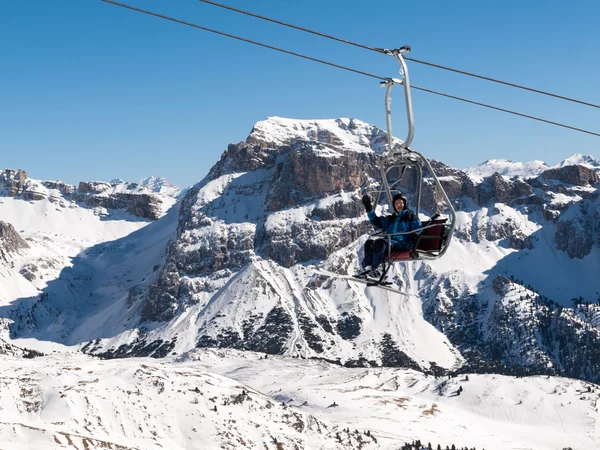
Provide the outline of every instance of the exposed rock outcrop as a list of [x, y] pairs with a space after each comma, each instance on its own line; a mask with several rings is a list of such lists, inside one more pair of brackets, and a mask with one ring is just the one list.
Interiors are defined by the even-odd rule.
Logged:
[[23, 192], [25, 187], [25, 183], [28, 177], [27, 172], [23, 171], [21, 168], [16, 171], [11, 169], [6, 169], [5, 171], [0, 173], [0, 191], [5, 191], [9, 197], [13, 197]]
[[523, 197], [529, 197], [534, 193], [533, 189], [530, 185], [523, 181], [518, 179], [514, 180], [507, 180], [498, 173], [495, 173], [487, 179], [479, 186], [479, 192], [478, 205], [484, 205], [491, 201], [502, 203], [508, 203], [515, 199]]
[[230, 144], [217, 163], [209, 172], [208, 179], [215, 179], [224, 174], [231, 173], [236, 173], [252, 171], [264, 168], [269, 168], [273, 166], [278, 152], [277, 150], [248, 142], [241, 142], [237, 144]]
[[360, 220], [350, 223], [343, 223], [338, 220], [326, 221], [317, 221], [308, 220], [301, 222], [290, 222], [288, 226], [265, 229], [257, 237], [256, 244], [262, 256], [270, 258], [285, 267], [290, 267], [296, 263], [314, 260], [324, 260], [336, 250], [347, 246], [371, 228], [367, 220]]
[[377, 158], [375, 154], [350, 152], [346, 152], [341, 149], [333, 149], [324, 145], [310, 142], [298, 142], [291, 148], [282, 149], [275, 165], [266, 204], [266, 211], [276, 211], [302, 203], [312, 198], [344, 191], [352, 191], [365, 184], [369, 176], [373, 175]]
[[90, 207], [103, 207], [109, 209], [122, 209], [133, 215], [144, 218], [155, 220], [162, 216], [161, 199], [157, 194], [147, 194], [119, 192], [108, 194], [104, 193], [111, 188], [111, 184], [100, 182], [80, 182], [78, 189], [73, 195], [73, 199]]
[[12, 224], [0, 221], [0, 258], [7, 260], [8, 254], [17, 252], [29, 248], [29, 244], [23, 239], [19, 235]]
[[593, 245], [593, 222], [591, 217], [587, 214], [578, 216], [568, 219], [561, 219], [557, 222], [557, 226], [555, 236], [555, 242], [557, 249], [566, 252], [570, 258], [582, 259], [590, 253]]
[[541, 175], [542, 178], [546, 180], [556, 180], [576, 186], [583, 186], [594, 185], [600, 181], [600, 177], [593, 169], [580, 165], [572, 165], [559, 168], [546, 170]]

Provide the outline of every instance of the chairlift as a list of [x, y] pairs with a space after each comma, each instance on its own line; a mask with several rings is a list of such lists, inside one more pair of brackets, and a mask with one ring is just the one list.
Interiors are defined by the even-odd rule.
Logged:
[[[381, 184], [379, 189], [366, 192], [375, 196], [375, 208], [379, 202], [381, 196], [385, 195], [391, 210], [394, 210], [393, 199], [395, 193], [401, 193], [400, 188], [407, 179], [416, 186], [412, 197], [414, 206], [413, 210], [422, 223], [422, 227], [405, 232], [390, 234], [382, 231], [371, 234], [372, 237], [380, 237], [388, 240], [387, 255], [382, 265], [383, 269], [380, 277], [372, 278], [365, 275], [345, 276], [324, 271], [318, 271], [324, 275], [344, 278], [371, 286], [386, 289], [407, 296], [412, 295], [396, 289], [391, 282], [386, 280], [386, 276], [393, 263], [423, 260], [426, 261], [435, 260], [443, 256], [448, 249], [454, 232], [456, 217], [453, 206], [428, 160], [419, 153], [410, 148], [414, 135], [414, 122], [408, 70], [403, 54], [410, 51], [410, 46], [392, 50], [382, 49], [386, 54], [394, 56], [400, 64], [400, 73], [403, 79], [391, 78], [381, 82], [382, 87], [386, 87], [385, 102], [388, 148], [380, 161]], [[404, 89], [408, 128], [407, 138], [401, 143], [394, 143], [392, 132], [391, 107], [391, 90], [397, 84], [403, 85]], [[421, 211], [423, 191], [426, 185], [431, 185], [434, 190], [433, 195], [436, 211], [425, 220], [420, 217], [428, 216]], [[412, 248], [404, 251], [393, 251], [392, 235], [411, 234], [414, 238]], [[427, 177], [423, 176], [426, 170]]]
[[[384, 262], [383, 273], [378, 283], [382, 283], [392, 263], [420, 260], [436, 260], [446, 253], [453, 235], [456, 219], [454, 208], [428, 160], [410, 147], [414, 134], [414, 119], [408, 70], [403, 54], [410, 51], [410, 47], [406, 46], [395, 50], [383, 50], [388, 54], [394, 56], [400, 64], [400, 72], [402, 79], [390, 78], [380, 84], [386, 88], [385, 102], [388, 148], [380, 163], [381, 185], [379, 190], [368, 192], [375, 194], [375, 206], [379, 202], [380, 196], [385, 195], [392, 211], [394, 193], [400, 192], [400, 183], [408, 178], [411, 169], [416, 173], [415, 180], [416, 187], [413, 199], [414, 211], [419, 219], [421, 215], [421, 205], [424, 183], [432, 184], [439, 194], [435, 213], [426, 220], [422, 220], [422, 228], [398, 234], [414, 234], [414, 245], [412, 249], [399, 252], [392, 251], [391, 234], [380, 232], [372, 235], [388, 239], [388, 254]], [[408, 134], [403, 143], [394, 143], [392, 132], [391, 105], [391, 91], [396, 84], [403, 84], [408, 126]], [[430, 178], [424, 179], [424, 168]]]

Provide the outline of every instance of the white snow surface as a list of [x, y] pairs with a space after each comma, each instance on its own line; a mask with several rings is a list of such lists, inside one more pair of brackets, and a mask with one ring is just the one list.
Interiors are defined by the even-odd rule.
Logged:
[[140, 358], [117, 360], [101, 360], [74, 353], [55, 354], [30, 360], [0, 356], [0, 444], [4, 450], [83, 448], [88, 449], [191, 450], [279, 448], [395, 450], [416, 439], [444, 448], [453, 444], [489, 450], [521, 449], [525, 450], [588, 449], [600, 448], [600, 415], [597, 408], [600, 386], [569, 379], [540, 377], [517, 378], [495, 375], [472, 375], [437, 379], [412, 370], [381, 368], [348, 369], [320, 361], [295, 359], [229, 350], [202, 349], [185, 354], [175, 360]]

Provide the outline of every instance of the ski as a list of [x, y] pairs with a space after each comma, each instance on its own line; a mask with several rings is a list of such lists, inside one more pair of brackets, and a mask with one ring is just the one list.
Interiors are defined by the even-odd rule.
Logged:
[[339, 274], [321, 269], [317, 269], [314, 273], [330, 277], [337, 278], [355, 282], [367, 285], [367, 287], [375, 287], [386, 290], [405, 296], [415, 296], [415, 294], [412, 294], [401, 291], [391, 286], [393, 286], [392, 282], [383, 281], [379, 279], [369, 278], [359, 278], [354, 276]]

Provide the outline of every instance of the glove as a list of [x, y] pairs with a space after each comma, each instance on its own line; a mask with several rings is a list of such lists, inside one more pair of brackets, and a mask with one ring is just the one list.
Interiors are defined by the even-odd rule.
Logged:
[[373, 208], [370, 196], [367, 194], [362, 197], [362, 200], [361, 200], [367, 212], [372, 211]]

